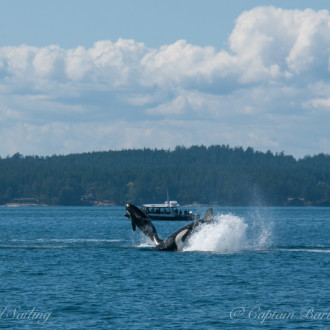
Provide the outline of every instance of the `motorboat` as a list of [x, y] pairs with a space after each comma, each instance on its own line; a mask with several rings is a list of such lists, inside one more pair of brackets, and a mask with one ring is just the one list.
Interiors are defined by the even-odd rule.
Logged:
[[181, 207], [177, 201], [166, 201], [162, 204], [144, 204], [141, 209], [150, 219], [155, 220], [163, 220], [170, 221], [168, 220], [181, 221], [187, 221], [196, 220], [200, 219], [200, 215], [193, 212], [187, 209]]

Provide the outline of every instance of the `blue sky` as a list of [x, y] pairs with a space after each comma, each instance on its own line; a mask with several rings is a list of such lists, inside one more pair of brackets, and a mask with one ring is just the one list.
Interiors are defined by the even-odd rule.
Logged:
[[226, 43], [228, 38], [234, 27], [234, 22], [242, 12], [258, 6], [274, 6], [287, 9], [299, 9], [311, 8], [315, 10], [328, 9], [330, 5], [328, 0], [269, 0], [235, 0], [231, 1], [219, 0], [60, 0], [56, 1], [44, 0], [1, 0], [0, 25], [1, 30], [0, 45], [16, 45], [26, 44], [40, 47], [57, 44], [66, 49], [79, 46], [90, 47], [98, 40], [110, 40], [115, 41], [120, 38], [133, 39], [139, 42], [143, 42], [150, 47], [160, 47], [161, 45], [173, 43], [180, 39], [185, 39], [190, 43], [205, 46], [209, 45], [221, 49]]
[[224, 144], [254, 148], [263, 151], [284, 152], [299, 157], [325, 152], [330, 154], [330, 83], [330, 18], [328, 1], [291, 1], [149, 0], [92, 1], [80, 0], [53, 1], [37, 0], [1, 0], [0, 25], [0, 137], [0, 153], [2, 157], [16, 153], [45, 155], [127, 148], [173, 148], [177, 145]]

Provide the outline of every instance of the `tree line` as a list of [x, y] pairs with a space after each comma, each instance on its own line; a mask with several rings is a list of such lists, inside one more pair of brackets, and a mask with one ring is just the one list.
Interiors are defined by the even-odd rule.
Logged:
[[139, 204], [165, 201], [168, 190], [171, 200], [177, 200], [182, 204], [189, 204], [193, 203], [242, 206], [249, 205], [311, 205], [330, 206], [330, 155], [322, 154], [296, 159], [292, 156], [283, 153], [261, 152], [251, 148], [231, 147], [223, 145], [215, 145], [210, 147], [200, 146], [185, 147], [180, 145], [173, 150], [142, 149], [96, 152], [42, 157], [36, 156], [23, 156], [18, 153], [10, 157], [0, 158], [0, 204], [32, 202], [50, 205], [87, 205], [106, 204], [123, 205], [127, 202]]

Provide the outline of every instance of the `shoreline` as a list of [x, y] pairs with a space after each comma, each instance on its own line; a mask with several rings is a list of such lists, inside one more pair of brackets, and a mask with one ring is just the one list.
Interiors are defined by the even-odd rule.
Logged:
[[[0, 207], [16, 208], [25, 207], [117, 207], [124, 206], [124, 204], [117, 204], [100, 202], [90, 205], [51, 205], [47, 204], [25, 203], [9, 203], [0, 205]], [[188, 204], [186, 205], [182, 205], [182, 207], [217, 207], [221, 208], [222, 207], [262, 207], [260, 208], [267, 207], [292, 208], [296, 207], [305, 208], [314, 207], [323, 208], [330, 207], [330, 205], [311, 204], [305, 205], [225, 205], [205, 204]]]

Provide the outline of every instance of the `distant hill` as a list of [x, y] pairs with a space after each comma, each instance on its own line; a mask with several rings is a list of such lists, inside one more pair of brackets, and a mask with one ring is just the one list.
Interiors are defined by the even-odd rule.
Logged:
[[164, 202], [168, 189], [171, 199], [178, 200], [182, 205], [192, 203], [226, 205], [311, 205], [330, 206], [330, 155], [321, 154], [297, 160], [283, 153], [275, 154], [269, 151], [265, 153], [246, 148], [215, 145], [210, 147], [196, 146], [186, 148], [181, 146], [171, 150], [153, 150], [149, 149], [95, 152], [62, 156], [56, 155], [48, 157], [14, 155], [10, 157], [0, 159], [0, 204], [14, 203], [18, 204], [30, 201], [34, 204], [61, 205], [123, 205], [127, 202], [140, 204], [148, 202]]

